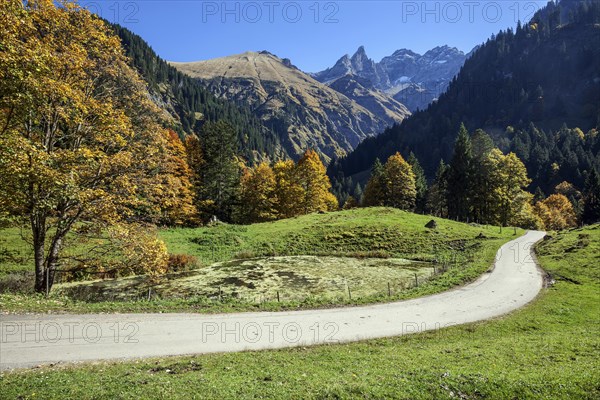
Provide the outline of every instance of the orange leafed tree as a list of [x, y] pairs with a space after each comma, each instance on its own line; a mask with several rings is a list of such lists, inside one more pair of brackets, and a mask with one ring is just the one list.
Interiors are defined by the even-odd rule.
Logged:
[[545, 229], [554, 230], [561, 230], [577, 226], [577, 218], [572, 204], [567, 197], [561, 194], [554, 194], [543, 200], [535, 204], [535, 213], [542, 219]]
[[[189, 206], [188, 200], [174, 200], [175, 192], [187, 189], [185, 164], [177, 160], [182, 157], [180, 145], [165, 134], [159, 111], [150, 101], [145, 84], [128, 64], [119, 41], [101, 20], [73, 3], [48, 0], [3, 0], [0, 4], [0, 167], [0, 211], [27, 217], [29, 223], [34, 253], [37, 292], [46, 290], [51, 286], [70, 232], [80, 230], [101, 232], [109, 226], [127, 228], [129, 222], [137, 220], [159, 220], [177, 208], [178, 213]], [[164, 245], [151, 246], [150, 256], [145, 259], [144, 268], [159, 271], [164, 270], [166, 260]]]

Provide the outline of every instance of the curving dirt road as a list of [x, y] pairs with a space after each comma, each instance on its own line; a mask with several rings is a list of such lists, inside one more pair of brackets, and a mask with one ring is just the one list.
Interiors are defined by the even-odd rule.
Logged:
[[366, 339], [407, 334], [493, 318], [520, 308], [535, 298], [543, 285], [543, 274], [533, 259], [533, 244], [543, 238], [544, 232], [532, 231], [506, 244], [499, 250], [494, 269], [469, 285], [436, 295], [410, 300], [377, 305], [320, 310], [209, 315], [195, 314], [158, 314], [52, 315], [2, 316], [0, 334], [0, 369], [20, 368], [49, 363], [131, 358], [264, 349], [355, 341]]

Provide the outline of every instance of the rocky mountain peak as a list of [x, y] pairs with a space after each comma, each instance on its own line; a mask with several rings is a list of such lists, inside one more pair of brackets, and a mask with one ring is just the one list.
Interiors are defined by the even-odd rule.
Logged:
[[433, 48], [422, 55], [408, 49], [398, 49], [392, 55], [385, 57], [378, 63], [368, 58], [364, 46], [360, 46], [351, 58], [346, 55], [339, 60], [334, 67], [313, 75], [317, 80], [329, 84], [348, 74], [362, 78], [370, 82], [370, 87], [385, 92], [406, 105], [412, 110], [419, 108], [424, 108], [444, 90], [449, 82], [460, 69], [467, 57], [464, 53], [455, 47], [444, 45]]
[[357, 50], [352, 57], [352, 61], [356, 62], [365, 61], [369, 60], [368, 56], [367, 56], [365, 48], [361, 45]]

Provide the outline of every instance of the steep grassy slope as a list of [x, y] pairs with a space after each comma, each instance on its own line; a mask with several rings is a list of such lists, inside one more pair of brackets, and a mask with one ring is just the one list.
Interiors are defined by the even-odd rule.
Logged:
[[3, 393], [8, 398], [41, 396], [52, 398], [74, 397], [81, 398], [148, 397], [190, 398], [196, 396], [216, 398], [396, 398], [400, 399], [551, 398], [597, 399], [600, 395], [600, 318], [598, 312], [600, 297], [600, 226], [596, 226], [560, 234], [538, 246], [539, 259], [542, 265], [557, 281], [535, 301], [524, 309], [498, 320], [472, 324], [416, 335], [351, 344], [271, 351], [188, 357], [176, 357], [120, 363], [100, 363], [75, 367], [52, 367], [2, 375]]

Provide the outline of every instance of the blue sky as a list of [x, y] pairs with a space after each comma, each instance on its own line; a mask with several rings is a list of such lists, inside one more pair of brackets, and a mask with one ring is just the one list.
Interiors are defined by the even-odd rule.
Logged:
[[305, 1], [267, 0], [263, 1], [135, 0], [83, 0], [79, 3], [107, 19], [127, 27], [147, 40], [162, 58], [172, 61], [196, 61], [240, 53], [249, 50], [267, 50], [281, 57], [290, 58], [294, 64], [305, 71], [314, 72], [330, 67], [343, 54], [351, 54], [361, 45], [365, 46], [367, 54], [376, 61], [400, 48], [407, 48], [420, 53], [439, 45], [450, 45], [466, 52], [500, 30], [516, 26], [517, 20], [524, 21], [547, 2], [534, 0], [458, 1], [445, 0], [437, 1], [321, 1], [311, 0]]

